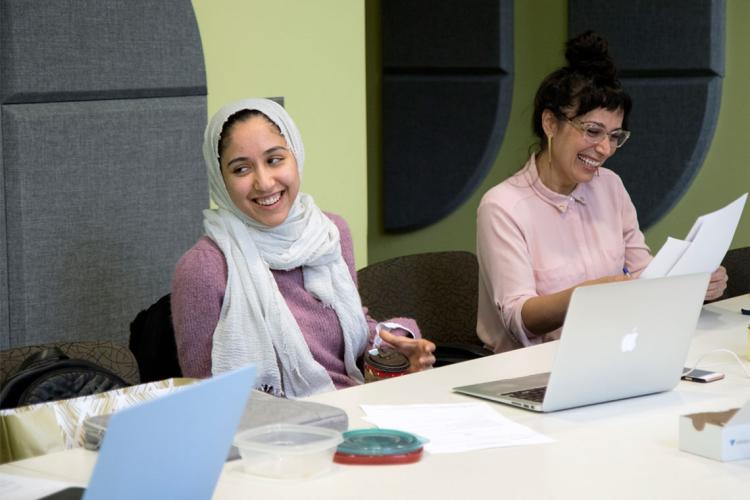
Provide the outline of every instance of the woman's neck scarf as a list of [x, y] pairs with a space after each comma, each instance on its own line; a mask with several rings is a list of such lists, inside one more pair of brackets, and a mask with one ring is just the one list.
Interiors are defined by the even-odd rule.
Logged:
[[279, 290], [270, 269], [289, 270], [302, 267], [305, 289], [322, 302], [335, 310], [343, 331], [345, 348], [344, 361], [348, 375], [359, 383], [364, 379], [355, 362], [367, 345], [368, 329], [358, 292], [341, 253], [338, 228], [320, 210], [309, 195], [299, 193], [286, 220], [278, 226], [270, 228], [249, 217], [236, 207], [231, 200], [220, 171], [218, 145], [223, 125], [231, 115], [242, 110], [258, 110], [278, 126], [295, 158], [301, 179], [304, 162], [304, 149], [298, 129], [283, 107], [272, 101], [264, 99], [249, 99], [225, 105], [213, 117], [205, 130], [203, 151], [208, 171], [210, 194], [218, 209], [204, 210], [204, 227], [207, 234], [223, 252], [227, 265], [227, 283], [219, 320], [213, 336], [212, 357], [212, 373], [217, 374], [254, 362], [257, 367], [256, 387], [278, 395], [301, 397], [335, 388], [325, 368], [315, 361], [297, 323]]

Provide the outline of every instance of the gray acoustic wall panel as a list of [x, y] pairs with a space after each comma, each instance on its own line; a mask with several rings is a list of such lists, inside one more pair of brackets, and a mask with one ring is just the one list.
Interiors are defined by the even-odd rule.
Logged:
[[512, 89], [512, 80], [495, 75], [459, 76], [401, 76], [391, 75], [383, 79], [383, 100], [389, 106], [383, 116], [383, 155], [389, 162], [384, 170], [385, 196], [384, 215], [390, 229], [401, 230], [425, 226], [447, 216], [472, 194], [487, 173], [485, 167], [492, 165], [503, 138]]
[[606, 164], [619, 174], [633, 199], [638, 211], [641, 227], [649, 227], [670, 210], [688, 188], [699, 170], [712, 139], [720, 105], [721, 79], [704, 77], [684, 78], [624, 78], [623, 83], [637, 106], [631, 115], [630, 127], [634, 132], [630, 140]]
[[129, 324], [137, 312], [168, 292], [176, 259], [202, 234], [201, 210], [208, 206], [208, 193], [201, 151], [202, 135], [206, 120], [206, 85], [201, 40], [190, 0], [0, 0], [0, 181], [0, 349], [48, 342], [86, 340], [112, 340], [127, 344]]
[[[7, 266], [7, 250], [8, 242], [6, 232], [6, 219], [3, 207], [5, 207], [5, 190], [1, 188], [0, 189], [0, 350], [10, 347], [9, 312], [9, 304]], [[0, 187], [5, 185], [4, 164], [2, 151], [0, 148]], [[3, 138], [1, 122], [0, 125], [0, 146], [1, 148]]]
[[178, 257], [200, 237], [201, 210], [208, 206], [207, 193], [197, 197], [195, 187], [207, 185], [202, 169], [192, 168], [202, 151], [198, 124], [205, 122], [205, 105], [202, 98], [196, 98], [98, 101], [5, 106], [3, 116], [7, 221], [8, 257], [11, 329], [15, 345], [29, 345], [59, 338], [64, 332], [66, 338], [126, 341], [129, 323], [138, 311], [168, 291], [171, 275]]
[[175, 95], [205, 95], [205, 76], [202, 50], [191, 2], [168, 0], [58, 0], [51, 1], [3, 0], [0, 4], [0, 59], [3, 102], [47, 102], [51, 101]]
[[724, 0], [615, 0], [604, 2], [600, 0], [569, 0], [569, 7], [571, 36], [587, 29], [594, 29], [607, 35], [611, 50], [619, 69], [624, 72], [635, 71], [640, 72], [671, 73], [675, 72], [724, 75], [724, 43], [723, 30], [725, 11]]
[[600, 32], [607, 38], [624, 86], [633, 98], [634, 103], [629, 125], [633, 134], [628, 142], [606, 164], [620, 175], [637, 209], [642, 228], [648, 228], [669, 211], [685, 193], [703, 163], [713, 136], [719, 113], [724, 62], [725, 4], [723, 0], [613, 0], [606, 2], [591, 0], [569, 0], [569, 32], [571, 36], [590, 29]]
[[513, 57], [512, 0], [448, 0], [437, 2], [426, 0], [403, 0], [382, 2], [383, 58], [383, 172], [384, 226], [387, 231], [405, 231], [417, 229], [438, 221], [460, 206], [481, 183], [493, 164], [503, 139], [511, 103]]
[[501, 2], [494, 0], [420, 0], [394, 1], [385, 0], [384, 4], [383, 41], [383, 65], [388, 68], [475, 68], [502, 69], [509, 74], [512, 70], [512, 43], [506, 43], [512, 36], [512, 6], [510, 2]]

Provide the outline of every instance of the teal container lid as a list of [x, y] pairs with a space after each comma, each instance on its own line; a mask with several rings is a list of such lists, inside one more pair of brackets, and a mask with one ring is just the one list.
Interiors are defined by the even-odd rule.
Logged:
[[400, 455], [410, 453], [421, 449], [426, 440], [407, 432], [391, 429], [370, 428], [348, 431], [343, 433], [344, 440], [337, 448], [337, 453], [352, 455], [382, 456], [391, 455]]

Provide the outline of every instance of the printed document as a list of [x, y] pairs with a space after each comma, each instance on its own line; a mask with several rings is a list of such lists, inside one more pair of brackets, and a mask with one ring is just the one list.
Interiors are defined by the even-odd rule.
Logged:
[[360, 405], [367, 416], [363, 418], [379, 427], [401, 430], [430, 440], [423, 448], [430, 453], [450, 453], [497, 447], [525, 445], [552, 442], [552, 439], [506, 418], [485, 403], [460, 403], [456, 404], [375, 405]]
[[721, 263], [731, 243], [748, 195], [746, 192], [739, 198], [723, 208], [714, 212], [698, 217], [685, 240], [681, 240], [670, 237], [653, 259], [640, 275], [641, 278], [654, 278], [715, 271]]

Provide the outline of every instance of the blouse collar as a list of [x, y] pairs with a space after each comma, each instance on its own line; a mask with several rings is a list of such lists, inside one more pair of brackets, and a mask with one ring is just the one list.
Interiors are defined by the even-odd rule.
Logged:
[[536, 194], [544, 201], [557, 209], [560, 213], [565, 213], [571, 203], [576, 202], [585, 205], [586, 196], [588, 188], [587, 184], [583, 183], [579, 183], [574, 189], [572, 193], [568, 195], [561, 194], [553, 191], [545, 185], [539, 176], [535, 155], [532, 153], [524, 169], [529, 185]]

